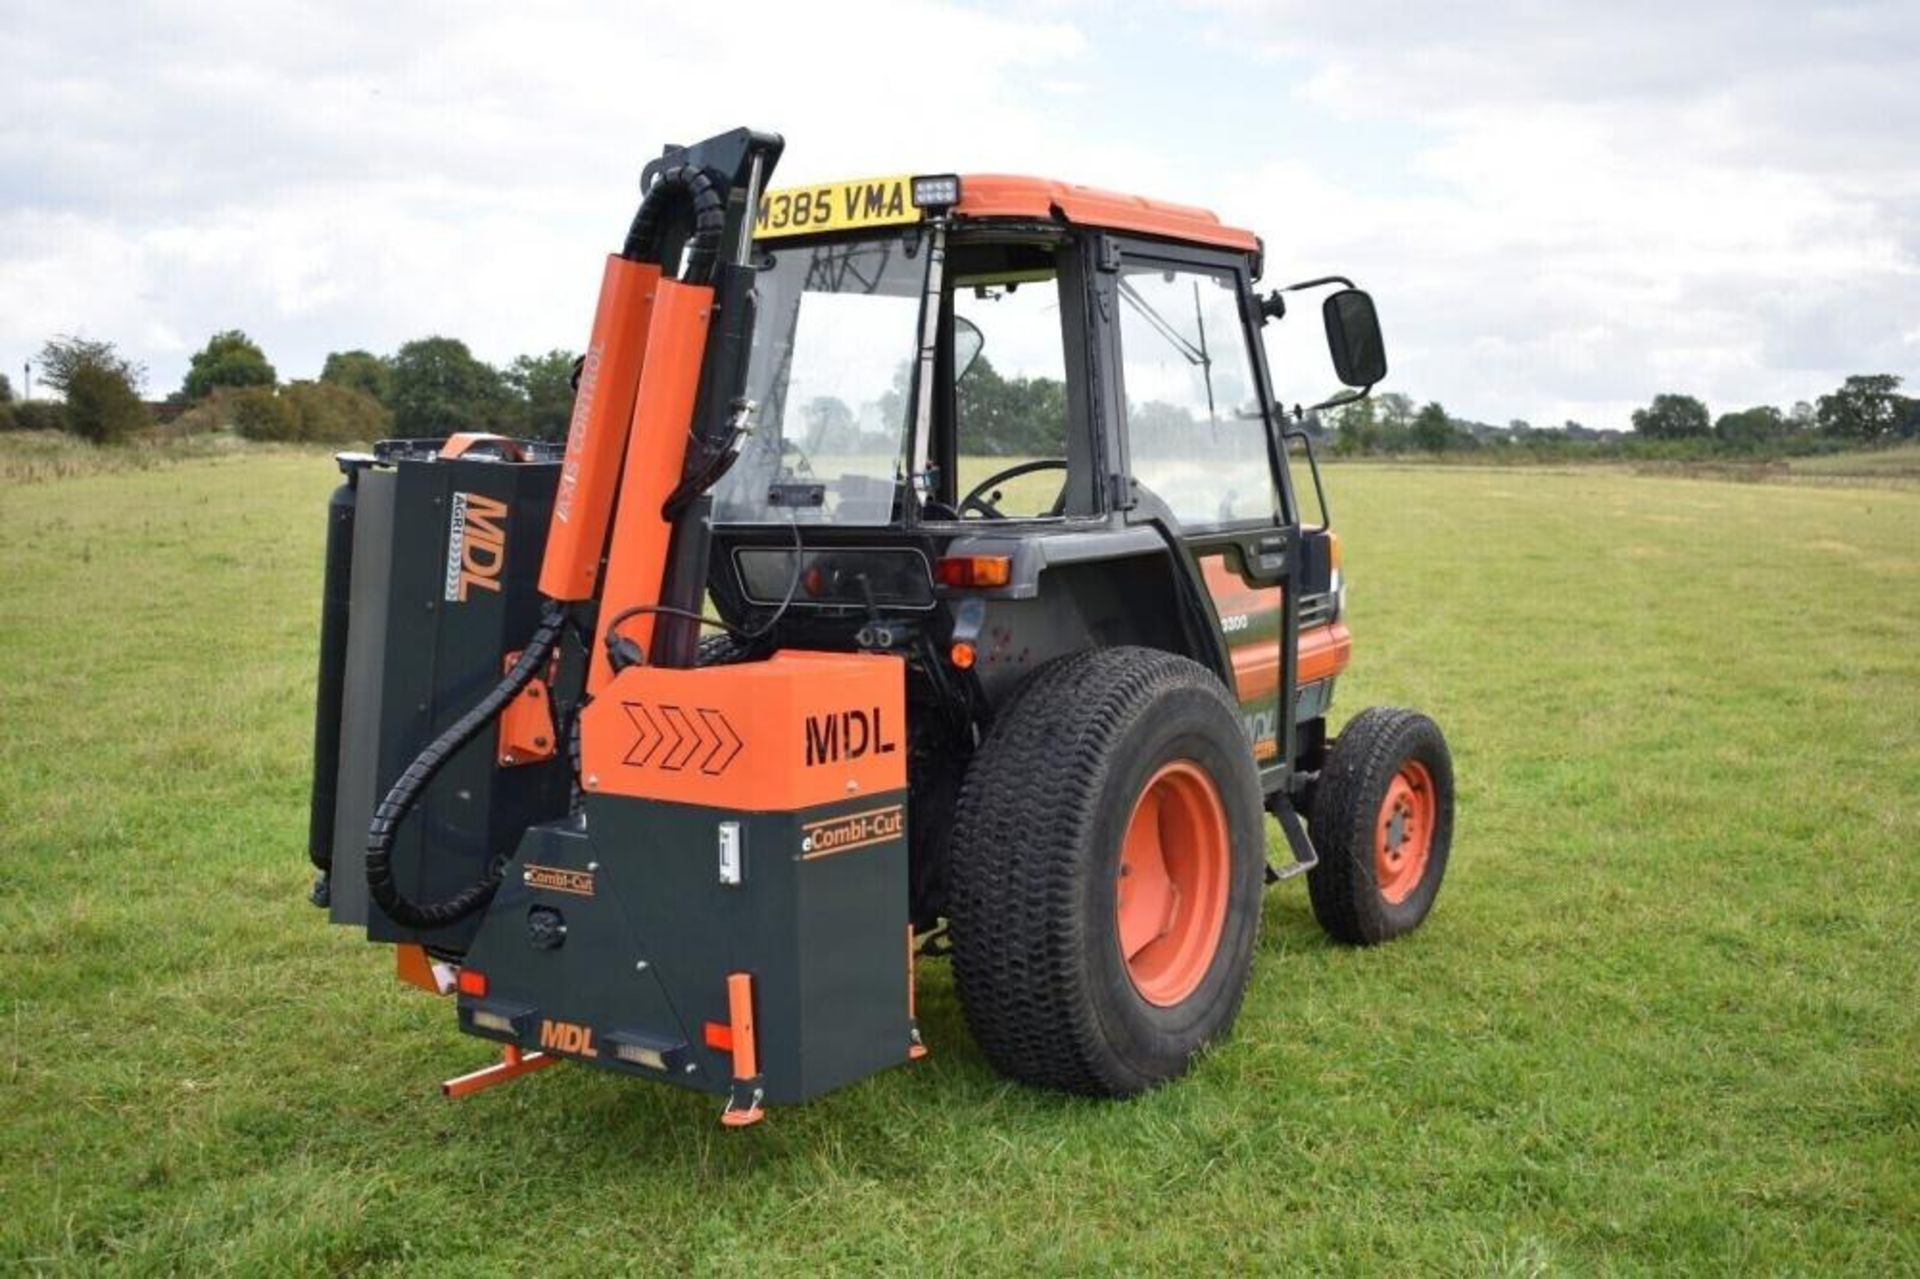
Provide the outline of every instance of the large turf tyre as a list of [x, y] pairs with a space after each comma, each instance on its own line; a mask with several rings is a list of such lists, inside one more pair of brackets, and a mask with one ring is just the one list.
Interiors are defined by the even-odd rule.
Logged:
[[1198, 1052], [1230, 1031], [1243, 997], [1259, 920], [1264, 866], [1264, 831], [1258, 778], [1236, 708], [1216, 676], [1188, 659], [1148, 648], [1114, 648], [1065, 657], [1036, 671], [1000, 716], [970, 763], [957, 801], [949, 865], [948, 906], [956, 987], [969, 1028], [992, 1066], [1011, 1079], [1079, 1094], [1116, 1097], [1135, 1095], [1184, 1073]]
[[1453, 829], [1454, 793], [1450, 753], [1439, 727], [1425, 715], [1401, 708], [1375, 707], [1361, 711], [1344, 728], [1330, 750], [1314, 790], [1309, 826], [1319, 861], [1306, 877], [1315, 918], [1330, 936], [1344, 944], [1365, 945], [1391, 940], [1419, 926], [1431, 909], [1445, 873]]

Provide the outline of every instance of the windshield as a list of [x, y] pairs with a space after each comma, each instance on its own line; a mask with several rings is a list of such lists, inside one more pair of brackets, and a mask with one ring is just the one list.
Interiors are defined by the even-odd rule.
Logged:
[[883, 525], [890, 522], [905, 478], [905, 439], [911, 415], [909, 388], [927, 265], [922, 232], [917, 229], [880, 239], [756, 249], [756, 313], [745, 395], [756, 405], [751, 432], [737, 462], [715, 490], [715, 519], [724, 522], [785, 522]]

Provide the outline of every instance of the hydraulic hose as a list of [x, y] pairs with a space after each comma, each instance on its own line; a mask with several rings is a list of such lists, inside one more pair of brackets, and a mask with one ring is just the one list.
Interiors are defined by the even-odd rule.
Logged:
[[621, 256], [637, 262], [662, 263], [661, 237], [669, 214], [677, 204], [690, 207], [694, 226], [688, 242], [687, 281], [697, 283], [709, 282], [719, 258], [725, 218], [725, 204], [711, 179], [696, 166], [678, 165], [663, 170], [645, 194], [633, 220]]
[[[498, 888], [503, 862], [491, 864], [482, 877], [443, 901], [419, 904], [405, 897], [393, 878], [392, 851], [399, 827], [443, 766], [501, 713], [544, 666], [567, 625], [565, 605], [547, 601], [540, 625], [511, 669], [490, 693], [418, 754], [377, 807], [369, 826], [365, 868], [370, 899], [392, 920], [403, 927], [426, 929], [450, 925], [487, 907]], [[685, 279], [692, 283], [709, 283], [719, 262], [726, 206], [712, 179], [696, 166], [681, 164], [663, 170], [645, 192], [622, 249], [622, 257], [638, 262], [661, 263], [666, 234], [681, 209], [690, 213], [692, 229], [685, 243]]]
[[567, 623], [565, 606], [549, 600], [543, 611], [541, 623], [516, 661], [496, 687], [422, 751], [394, 784], [376, 809], [369, 828], [365, 868], [370, 898], [398, 925], [424, 930], [452, 924], [486, 907], [499, 887], [502, 864], [496, 860], [481, 878], [442, 902], [417, 903], [405, 898], [394, 880], [391, 862], [392, 847], [400, 825], [427, 786], [450, 759], [503, 711], [546, 663]]

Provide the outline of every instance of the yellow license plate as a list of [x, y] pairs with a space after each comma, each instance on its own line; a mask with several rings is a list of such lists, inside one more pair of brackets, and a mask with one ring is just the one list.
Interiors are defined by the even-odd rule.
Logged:
[[762, 239], [910, 223], [921, 219], [921, 212], [911, 202], [911, 177], [899, 176], [856, 180], [770, 191], [762, 198], [756, 219], [755, 237]]

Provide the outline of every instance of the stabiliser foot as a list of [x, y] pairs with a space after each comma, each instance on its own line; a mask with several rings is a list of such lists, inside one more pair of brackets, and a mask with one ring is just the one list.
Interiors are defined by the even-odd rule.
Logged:
[[762, 1105], [764, 1090], [757, 1079], [736, 1083], [730, 1091], [727, 1104], [721, 1116], [722, 1125], [731, 1128], [740, 1128], [757, 1124], [766, 1117]]

